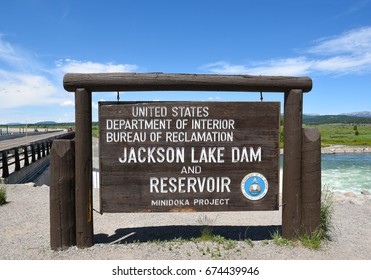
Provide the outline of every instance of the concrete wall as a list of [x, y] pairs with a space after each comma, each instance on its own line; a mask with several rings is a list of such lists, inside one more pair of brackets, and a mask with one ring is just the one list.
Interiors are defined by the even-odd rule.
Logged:
[[30, 163], [30, 165], [22, 168], [21, 169], [20, 171], [14, 172], [9, 175], [9, 177], [4, 180], [6, 184], [13, 184], [24, 183], [33, 182], [39, 178], [44, 172], [46, 170], [50, 163], [49, 156], [47, 156], [41, 159], [40, 159], [33, 163]]
[[44, 171], [34, 182], [36, 186], [40, 186], [45, 185], [50, 186], [50, 164]]

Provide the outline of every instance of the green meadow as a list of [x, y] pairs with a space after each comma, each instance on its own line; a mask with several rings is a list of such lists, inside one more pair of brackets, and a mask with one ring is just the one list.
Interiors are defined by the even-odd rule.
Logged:
[[323, 148], [324, 147], [332, 145], [338, 145], [361, 146], [371, 146], [371, 124], [359, 124], [355, 125], [351, 124], [320, 124], [318, 125], [303, 125], [303, 127], [314, 127], [319, 129], [321, 136], [321, 140]]

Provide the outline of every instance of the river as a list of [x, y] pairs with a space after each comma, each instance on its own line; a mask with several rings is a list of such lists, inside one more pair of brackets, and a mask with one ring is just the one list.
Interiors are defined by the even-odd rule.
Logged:
[[322, 184], [336, 191], [350, 191], [358, 193], [363, 190], [367, 190], [371, 191], [371, 153], [360, 153], [358, 154], [340, 154], [322, 155]]
[[[352, 154], [323, 154], [321, 163], [322, 173], [322, 186], [330, 190], [344, 192], [350, 192], [359, 193], [364, 190], [371, 191], [371, 153], [356, 153]], [[282, 178], [282, 156], [281, 158], [281, 180]]]

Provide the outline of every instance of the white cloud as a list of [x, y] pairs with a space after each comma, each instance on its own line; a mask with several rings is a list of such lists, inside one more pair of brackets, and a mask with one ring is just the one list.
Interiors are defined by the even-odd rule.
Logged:
[[64, 106], [75, 106], [75, 105], [74, 101], [70, 100], [65, 100], [67, 101], [64, 101], [59, 105]]
[[0, 61], [5, 63], [12, 68], [16, 69], [20, 71], [27, 71], [41, 68], [39, 64], [34, 58], [35, 55], [31, 52], [23, 49], [19, 47], [16, 47], [9, 43], [3, 40], [3, 36], [4, 35], [0, 34]]
[[263, 65], [251, 69], [255, 75], [304, 75], [308, 73], [311, 66], [312, 62], [308, 61], [305, 57], [295, 57], [297, 58], [292, 58], [272, 60], [266, 62], [260, 63]]
[[82, 61], [67, 59], [63, 60], [56, 61], [56, 68], [65, 73], [95, 73], [118, 72], [131, 72], [136, 71], [140, 68], [136, 65], [130, 64], [126, 64], [100, 63], [88, 61]]
[[61, 96], [57, 94], [58, 90], [56, 86], [51, 83], [48, 79], [40, 75], [36, 75], [16, 72], [8, 72], [1, 70], [0, 73], [0, 108], [12, 108], [33, 105], [55, 104], [62, 102]]
[[371, 68], [371, 54], [360, 57], [348, 56], [338, 56], [327, 59], [316, 61], [313, 69], [322, 72], [332, 73], [337, 74], [344, 74], [359, 73], [370, 72]]
[[308, 52], [320, 55], [351, 54], [356, 55], [354, 54], [363, 55], [366, 53], [370, 53], [371, 49], [371, 27], [361, 27], [363, 28], [356, 29], [346, 32], [339, 36], [328, 38], [321, 39], [317, 41], [317, 45], [309, 49]]
[[202, 70], [203, 69], [207, 70], [213, 73], [231, 75], [238, 73], [239, 74], [244, 74], [248, 72], [249, 70], [247, 66], [243, 65], [232, 65], [229, 63], [225, 61], [220, 61], [213, 63], [202, 66]]
[[[36, 59], [36, 55], [29, 51], [15, 46], [10, 43], [3, 40], [3, 35], [0, 33], [0, 62], [4, 66], [0, 70], [0, 108], [5, 109], [29, 106], [57, 105], [64, 106], [74, 106], [74, 102], [71, 99], [71, 94], [64, 91], [62, 84], [62, 78], [64, 74], [73, 72], [84, 73], [123, 72], [130, 72], [139, 70], [138, 65], [128, 64], [101, 63], [89, 61], [82, 61], [67, 59], [57, 61], [54, 68], [44, 69]], [[98, 106], [93, 104], [94, 108]]]
[[10, 43], [3, 41], [2, 38], [3, 36], [0, 35], [0, 60], [12, 65], [17, 64], [19, 64], [21, 60], [19, 56], [15, 54], [17, 53], [16, 52]]
[[0, 35], [0, 63], [3, 63], [3, 67], [0, 71], [0, 108], [3, 109], [14, 108], [28, 106], [32, 106], [56, 104], [63, 102], [65, 93], [49, 78], [40, 65], [35, 59], [35, 55], [31, 52], [23, 49], [19, 47], [15, 47], [10, 43], [3, 40], [3, 36]]
[[316, 55], [320, 57], [315, 64], [314, 70], [325, 72], [336, 73], [334, 74], [369, 73], [371, 70], [371, 27], [361, 27], [363, 28], [354, 29], [350, 31], [346, 32], [339, 36], [319, 40], [317, 45], [309, 49], [308, 53]]
[[261, 75], [307, 75], [311, 73], [334, 74], [340, 74], [367, 73], [371, 72], [371, 27], [367, 26], [349, 31], [335, 37], [317, 40], [315, 46], [303, 52], [307, 55], [304, 55], [296, 57], [276, 59], [251, 63], [244, 65], [240, 64], [234, 65], [224, 61], [221, 61], [205, 65], [201, 69], [218, 74], [238, 74]]
[[201, 68], [217, 74], [235, 75], [238, 74], [261, 75], [303, 75], [308, 73], [311, 66], [313, 62], [307, 61], [305, 57], [300, 57], [296, 58], [280, 59], [274, 60], [264, 61], [256, 63], [249, 65], [232, 65], [227, 62], [222, 61], [204, 66]]

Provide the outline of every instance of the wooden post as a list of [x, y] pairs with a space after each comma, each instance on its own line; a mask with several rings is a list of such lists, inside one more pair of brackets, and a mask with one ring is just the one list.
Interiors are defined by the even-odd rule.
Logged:
[[50, 151], [51, 141], [47, 141], [46, 144], [46, 152], [48, 156], [50, 153]]
[[34, 144], [31, 144], [31, 149], [32, 163], [36, 162], [36, 157], [35, 148]]
[[7, 151], [2, 151], [2, 176], [3, 178], [7, 178], [9, 175], [8, 160]]
[[303, 90], [294, 89], [286, 93], [285, 92], [284, 111], [284, 146], [283, 179], [283, 190], [282, 231], [282, 236], [293, 240], [299, 232], [301, 223], [301, 170], [302, 139], [301, 135], [302, 131], [302, 108]]
[[76, 194], [76, 241], [79, 248], [89, 247], [93, 245], [93, 223], [92, 200], [92, 132], [91, 93], [89, 90], [81, 88], [77, 88], [75, 92], [75, 107], [76, 113], [75, 120], [76, 124], [75, 145], [76, 156], [75, 159], [75, 172], [76, 176], [75, 180]]
[[45, 144], [43, 141], [41, 144], [42, 153], [42, 157], [45, 157], [46, 156], [45, 149]]
[[20, 166], [20, 162], [19, 151], [18, 149], [20, 148], [15, 148], [14, 150], [15, 166], [15, 171], [19, 171], [21, 169]]
[[66, 249], [67, 248], [76, 245], [76, 231], [75, 208], [75, 158], [74, 141], [70, 140], [55, 140], [51, 151], [50, 186], [50, 241], [51, 249], [56, 250]]
[[29, 165], [29, 161], [28, 152], [27, 145], [26, 145], [21, 148], [23, 148], [24, 158], [24, 166], [28, 166]]
[[301, 215], [302, 233], [311, 233], [318, 229], [319, 229], [321, 221], [320, 217], [321, 199], [321, 138], [318, 129], [312, 128], [304, 128], [302, 135], [302, 171], [301, 169], [302, 177], [302, 204]]
[[41, 158], [41, 151], [40, 144], [38, 143], [36, 144], [37, 150], [37, 159], [40, 160]]

